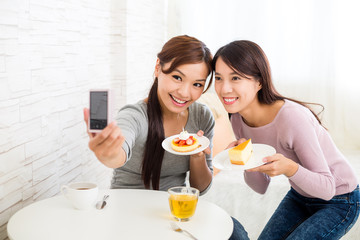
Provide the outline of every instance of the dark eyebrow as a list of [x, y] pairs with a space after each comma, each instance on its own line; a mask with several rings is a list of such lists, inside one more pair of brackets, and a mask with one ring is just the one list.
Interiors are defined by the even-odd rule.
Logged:
[[174, 71], [176, 71], [180, 73], [182, 75], [186, 77], [186, 75], [179, 70], [178, 69], [174, 69]]
[[[174, 69], [174, 71], [178, 72], [185, 77], [187, 76], [179, 70], [178, 69]], [[199, 80], [194, 80], [197, 81], [206, 82], [206, 79], [197, 79]]]
[[195, 80], [195, 81], [206, 82], [206, 79], [197, 79], [199, 80]]
[[[242, 76], [240, 74], [234, 71], [229, 74], [233, 75], [237, 75]], [[216, 72], [214, 73], [217, 75], [222, 75], [220, 73]]]

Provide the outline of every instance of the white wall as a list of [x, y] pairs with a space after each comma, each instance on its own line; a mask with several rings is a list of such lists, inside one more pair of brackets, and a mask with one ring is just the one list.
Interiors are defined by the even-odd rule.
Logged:
[[130, 14], [127, 15], [127, 43], [127, 82], [126, 93], [128, 102], [133, 103], [146, 97], [153, 81], [153, 76], [157, 55], [157, 53], [161, 51], [162, 45], [167, 41], [166, 37], [167, 23], [166, 25], [167, 4], [166, 0], [157, 1], [141, 0], [133, 1], [129, 0], [127, 8]]
[[143, 0], [132, 1], [118, 0], [85, 0], [81, 1], [61, 0], [0, 0], [0, 239], [6, 239], [6, 223], [13, 213], [31, 203], [58, 194], [60, 186], [69, 182], [83, 180], [96, 182], [103, 188], [109, 187], [112, 170], [101, 165], [88, 148], [88, 139], [83, 120], [82, 109], [88, 105], [88, 88], [114, 88], [116, 95], [116, 109], [127, 103], [137, 101], [146, 95], [147, 87], [152, 81], [152, 75], [157, 53], [165, 40], [166, 30], [166, 0], [151, 2]]

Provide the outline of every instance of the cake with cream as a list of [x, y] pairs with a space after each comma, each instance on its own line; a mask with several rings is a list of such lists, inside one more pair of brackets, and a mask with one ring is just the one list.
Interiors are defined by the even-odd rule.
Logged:
[[194, 150], [199, 147], [199, 143], [197, 139], [189, 134], [187, 131], [182, 131], [179, 135], [179, 137], [175, 137], [171, 142], [171, 146], [174, 151], [181, 152], [189, 152]]
[[251, 139], [248, 139], [248, 140], [229, 150], [229, 157], [232, 164], [243, 165], [245, 165], [249, 160], [252, 154], [252, 150], [253, 151]]

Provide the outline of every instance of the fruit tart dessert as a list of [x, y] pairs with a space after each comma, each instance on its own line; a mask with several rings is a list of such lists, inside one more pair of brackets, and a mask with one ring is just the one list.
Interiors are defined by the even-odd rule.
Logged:
[[175, 137], [171, 142], [171, 146], [174, 151], [181, 152], [189, 152], [194, 150], [199, 147], [199, 143], [197, 139], [189, 134], [188, 132], [183, 130], [179, 135], [179, 137]]

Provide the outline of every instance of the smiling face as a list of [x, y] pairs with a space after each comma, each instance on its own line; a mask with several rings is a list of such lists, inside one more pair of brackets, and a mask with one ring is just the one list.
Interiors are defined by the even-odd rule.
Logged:
[[240, 113], [242, 116], [254, 106], [259, 104], [257, 94], [261, 87], [260, 83], [251, 77], [247, 78], [242, 77], [231, 68], [219, 57], [216, 62], [215, 69], [215, 90], [217, 94], [224, 106], [227, 112], [232, 113]]
[[185, 110], [195, 101], [200, 97], [204, 90], [206, 79], [208, 75], [208, 68], [204, 62], [192, 64], [187, 64], [181, 65], [176, 68], [171, 72], [166, 74], [161, 69], [168, 69], [172, 63], [168, 63], [161, 66], [158, 59], [155, 69], [155, 75], [158, 79], [158, 97], [162, 108], [164, 113], [179, 113]]

